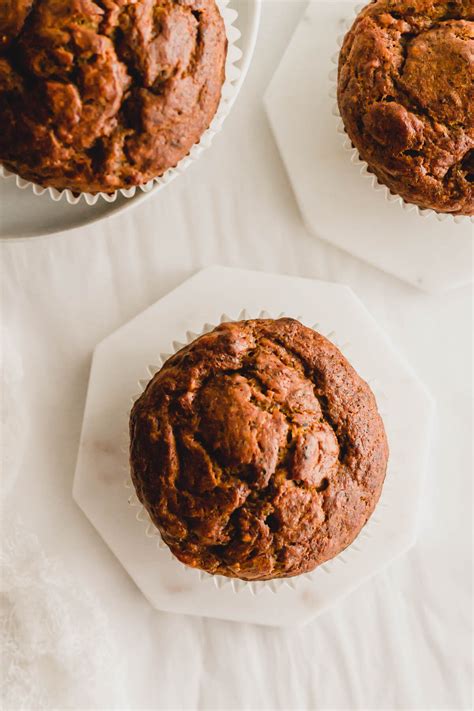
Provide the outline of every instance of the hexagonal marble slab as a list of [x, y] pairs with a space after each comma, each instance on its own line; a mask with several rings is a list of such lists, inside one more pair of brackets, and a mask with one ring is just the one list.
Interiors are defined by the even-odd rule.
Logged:
[[423, 217], [414, 209], [407, 211], [395, 200], [387, 200], [385, 189], [375, 190], [370, 179], [361, 174], [361, 165], [351, 156], [350, 143], [341, 128], [336, 108], [336, 64], [340, 38], [354, 19], [356, 3], [345, 0], [313, 0], [296, 30], [264, 97], [264, 103], [272, 129], [304, 219], [312, 233], [381, 269], [427, 291], [438, 292], [472, 282], [472, 242], [474, 226], [467, 218], [457, 225], [451, 216], [440, 222], [432, 212]]
[[[202, 270], [100, 343], [94, 351], [74, 483], [73, 497], [152, 605], [161, 610], [270, 625], [285, 626], [309, 621], [414, 544], [421, 486], [428, 451], [433, 403], [431, 397], [408, 365], [396, 351], [363, 305], [348, 287], [331, 283], [217, 267]], [[286, 586], [275, 588], [264, 583], [217, 586], [211, 576], [201, 577], [197, 571], [186, 567], [157, 545], [157, 538], [129, 505], [124, 479], [128, 470], [127, 435], [131, 399], [139, 389], [139, 381], [150, 376], [146, 367], [159, 363], [159, 353], [170, 352], [173, 342], [185, 340], [186, 332], [201, 332], [204, 325], [238, 317], [243, 308], [254, 318], [264, 309], [274, 316], [284, 313], [316, 327], [336, 343], [374, 390], [385, 422], [391, 451], [388, 473], [382, 496], [374, 515], [353, 544], [341, 554], [309, 575], [294, 579], [294, 589]]]

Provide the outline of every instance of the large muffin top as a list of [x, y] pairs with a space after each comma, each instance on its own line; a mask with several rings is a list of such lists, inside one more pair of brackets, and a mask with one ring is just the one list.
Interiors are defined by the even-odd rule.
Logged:
[[0, 161], [26, 179], [59, 189], [68, 188], [78, 192], [108, 192], [144, 183], [173, 167], [186, 155], [210, 124], [219, 103], [224, 76], [227, 41], [223, 21], [214, 0], [42, 0], [0, 0]]
[[362, 157], [381, 181], [407, 201], [439, 212], [474, 215], [474, 4], [472, 0], [439, 1], [431, 0], [375, 0], [361, 12], [345, 39], [340, 56], [338, 94], [339, 107], [347, 133]]
[[352, 542], [373, 511], [380, 494], [385, 475], [388, 453], [385, 431], [372, 392], [335, 346], [322, 336], [293, 319], [257, 320], [223, 324], [178, 352], [165, 363], [133, 407], [130, 422], [130, 458], [132, 479], [138, 495], [174, 555], [186, 564], [214, 573], [249, 580], [259, 580], [296, 575], [311, 570], [338, 553]]

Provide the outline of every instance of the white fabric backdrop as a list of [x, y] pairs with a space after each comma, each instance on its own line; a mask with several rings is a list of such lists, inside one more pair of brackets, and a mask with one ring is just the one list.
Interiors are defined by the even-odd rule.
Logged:
[[[119, 661], [127, 670], [118, 706], [123, 708], [192, 709], [463, 709], [471, 706], [471, 581], [471, 427], [472, 291], [468, 287], [442, 296], [428, 296], [315, 239], [305, 230], [261, 105], [262, 93], [303, 8], [303, 3], [266, 1], [255, 59], [242, 94], [215, 145], [186, 175], [136, 211], [104, 223], [61, 236], [2, 245], [2, 343], [7, 393], [3, 433], [10, 504], [44, 546], [82, 587], [100, 599], [107, 615]], [[418, 546], [311, 625], [291, 632], [160, 613], [152, 609], [71, 499], [71, 489], [92, 349], [97, 342], [201, 267], [213, 263], [341, 281], [353, 287], [415, 368], [436, 397], [438, 412], [430, 470], [427, 479]], [[73, 707], [90, 707], [89, 697], [78, 692]], [[96, 695], [95, 707], [104, 709], [103, 694]], [[62, 680], [48, 679], [54, 699], [54, 685]]]

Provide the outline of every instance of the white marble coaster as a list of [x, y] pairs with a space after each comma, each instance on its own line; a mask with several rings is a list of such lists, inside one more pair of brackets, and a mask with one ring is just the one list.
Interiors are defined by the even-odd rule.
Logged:
[[[100, 343], [94, 351], [74, 484], [74, 498], [152, 605], [161, 610], [269, 625], [284, 626], [307, 622], [333, 604], [414, 544], [422, 480], [428, 452], [433, 404], [431, 397], [408, 365], [396, 351], [363, 305], [348, 287], [331, 283], [213, 266], [200, 272]], [[252, 315], [264, 310], [275, 316], [281, 313], [298, 317], [307, 325], [318, 323], [318, 330], [335, 341], [361, 375], [371, 383], [385, 421], [391, 452], [389, 467], [382, 497], [374, 515], [353, 544], [342, 554], [307, 576], [298, 577], [296, 586], [258, 589], [258, 585], [216, 587], [211, 577], [201, 579], [197, 571], [188, 570], [157, 545], [157, 536], [145, 536], [146, 522], [137, 521], [124, 486], [124, 471], [128, 464], [127, 447], [123, 448], [131, 397], [139, 391], [138, 381], [144, 377], [148, 365], [156, 363], [160, 353], [170, 352], [173, 341], [183, 341], [187, 332], [199, 332], [205, 323], [218, 323], [223, 312], [236, 319], [244, 308]]]
[[405, 211], [397, 201], [387, 201], [385, 190], [375, 190], [370, 179], [362, 175], [360, 166], [351, 161], [351, 154], [345, 147], [346, 137], [338, 132], [340, 119], [335, 115], [335, 56], [339, 49], [338, 39], [355, 17], [356, 4], [350, 0], [313, 0], [296, 30], [268, 88], [264, 100], [266, 111], [304, 219], [312, 233], [381, 269], [429, 292], [443, 291], [472, 282], [472, 245], [474, 226], [467, 218], [459, 225], [450, 217], [440, 222], [433, 212], [422, 218], [416, 211]]

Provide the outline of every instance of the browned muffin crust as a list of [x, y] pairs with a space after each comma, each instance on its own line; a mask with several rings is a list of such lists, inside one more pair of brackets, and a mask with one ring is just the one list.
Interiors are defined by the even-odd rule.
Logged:
[[408, 202], [443, 213], [474, 215], [474, 0], [435, 1], [431, 0], [375, 0], [360, 13], [344, 41], [339, 62], [338, 103], [347, 133], [362, 157], [379, 180]]
[[222, 324], [212, 332], [200, 337], [168, 360], [133, 407], [130, 420], [130, 459], [132, 479], [138, 496], [175, 556], [186, 564], [223, 575], [250, 581], [292, 576], [308, 571], [339, 553], [353, 541], [370, 516], [380, 496], [386, 470], [388, 451], [384, 428], [372, 392], [334, 345], [321, 335], [288, 318], [276, 320], [256, 320]]
[[23, 26], [27, 16], [30, 11], [33, 4], [34, 0], [1, 0], [0, 5], [0, 50], [8, 45], [12, 40], [18, 36]]
[[69, 188], [77, 192], [108, 192], [145, 183], [178, 163], [208, 128], [218, 107], [224, 76], [227, 43], [223, 21], [214, 0], [24, 0], [0, 0], [0, 160], [7, 168], [29, 180], [59, 189]]

